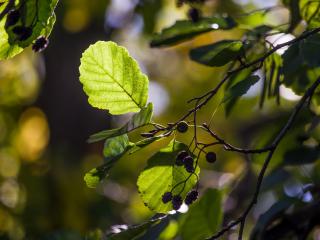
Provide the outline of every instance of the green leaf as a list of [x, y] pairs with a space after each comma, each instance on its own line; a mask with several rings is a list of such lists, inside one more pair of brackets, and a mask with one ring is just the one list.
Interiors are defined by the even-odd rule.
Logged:
[[257, 82], [259, 81], [259, 77], [255, 75], [253, 75], [237, 83], [230, 88], [225, 92], [225, 95], [222, 101], [222, 103], [224, 103], [233, 99], [240, 97], [245, 94], [247, 93], [247, 92], [250, 88], [253, 85]]
[[[23, 51], [24, 48], [30, 45], [40, 36], [49, 36], [53, 26], [55, 22], [54, 10], [57, 4], [58, 0], [25, 0], [16, 5], [20, 12], [21, 16], [19, 21], [14, 25], [7, 28], [5, 27], [6, 17], [1, 20], [0, 25], [0, 59], [8, 59], [13, 57]], [[32, 27], [32, 32], [31, 36], [24, 40], [19, 40], [17, 36], [13, 31], [13, 29], [18, 26]]]
[[105, 142], [103, 151], [104, 155], [106, 161], [113, 161], [118, 159], [127, 151], [130, 144], [127, 134], [124, 134], [119, 136], [107, 139]]
[[84, 181], [86, 182], [87, 187], [91, 188], [95, 188], [100, 182], [102, 180], [105, 178], [108, 172], [109, 168], [103, 168], [103, 166], [97, 168], [95, 168], [91, 170], [87, 173], [86, 173], [84, 177]]
[[[172, 205], [170, 203], [164, 204], [162, 201], [162, 195], [166, 192], [171, 191], [173, 187], [187, 179], [185, 186], [181, 184], [173, 190], [173, 195], [177, 194], [181, 192], [180, 196], [184, 199], [187, 193], [193, 188], [197, 181], [197, 178], [194, 174], [190, 176], [183, 166], [177, 166], [174, 164], [176, 156], [181, 150], [188, 150], [188, 147], [184, 144], [174, 140], [172, 140], [168, 146], [160, 150], [148, 160], [147, 168], [142, 172], [139, 177], [137, 183], [140, 195], [146, 206], [153, 211], [160, 213], [166, 213], [172, 209]], [[197, 166], [196, 174], [199, 174], [200, 170]]]
[[303, 60], [309, 67], [316, 67], [320, 66], [320, 57], [319, 59], [320, 53], [320, 34], [317, 34], [301, 41], [300, 44], [300, 53]]
[[300, 0], [300, 12], [301, 16], [307, 23], [309, 28], [315, 28], [320, 26], [320, 0]]
[[224, 40], [208, 45], [199, 47], [191, 50], [190, 53], [190, 57], [192, 60], [205, 65], [210, 66], [222, 66], [238, 58], [242, 54], [243, 50], [243, 45], [241, 41], [233, 40]]
[[185, 240], [201, 240], [206, 238], [212, 235], [218, 231], [222, 223], [223, 217], [222, 192], [216, 189], [208, 189], [200, 200], [191, 205], [189, 210], [186, 215], [181, 227], [182, 231], [182, 238]]
[[173, 26], [163, 29], [161, 33], [154, 35], [150, 45], [153, 47], [169, 46], [174, 45], [183, 41], [188, 40], [200, 34], [211, 31], [220, 30], [226, 30], [234, 28], [236, 25], [235, 21], [229, 17], [224, 17], [216, 16], [209, 18], [203, 18], [195, 23], [190, 20], [181, 20], [176, 22]]
[[129, 154], [132, 154], [146, 147], [156, 141], [162, 140], [164, 137], [160, 135], [161, 136], [150, 137], [152, 138], [147, 138], [135, 143], [130, 143], [132, 144], [131, 146], [131, 150], [130, 148]]
[[[311, 85], [311, 84], [319, 75], [320, 69], [311, 69], [312, 65], [309, 66], [308, 64], [314, 64], [318, 61], [309, 58], [314, 55], [309, 53], [310, 49], [304, 54], [302, 48], [303, 45], [299, 44], [294, 44], [288, 48], [282, 56], [283, 60], [283, 64], [282, 73], [284, 77], [283, 82], [286, 86], [292, 89], [296, 94], [300, 95], [304, 93], [307, 87]], [[306, 48], [306, 45], [303, 47]], [[317, 49], [314, 50], [317, 52]]]
[[90, 46], [82, 55], [80, 69], [80, 81], [83, 85], [83, 89], [89, 98], [88, 101], [94, 107], [107, 110], [112, 114], [116, 115], [121, 114], [140, 111], [146, 104], [148, 96], [148, 77], [142, 73], [136, 61], [131, 57], [126, 49], [113, 42], [98, 41], [98, 42]]
[[150, 103], [144, 108], [142, 108], [140, 112], [133, 115], [132, 117], [123, 127], [109, 130], [105, 130], [95, 134], [91, 135], [88, 141], [90, 143], [91, 143], [103, 140], [109, 138], [122, 135], [130, 132], [140, 127], [147, 125], [151, 120], [153, 112], [153, 105], [154, 104]]
[[144, 223], [137, 225], [130, 226], [126, 225], [118, 225], [111, 227], [111, 231], [108, 231], [110, 232], [106, 234], [106, 239], [111, 240], [132, 240], [139, 239], [139, 237], [143, 236], [146, 231], [147, 230], [153, 226], [158, 224], [163, 220], [167, 218], [167, 215], [160, 214], [162, 215], [157, 215], [152, 218], [148, 221]]

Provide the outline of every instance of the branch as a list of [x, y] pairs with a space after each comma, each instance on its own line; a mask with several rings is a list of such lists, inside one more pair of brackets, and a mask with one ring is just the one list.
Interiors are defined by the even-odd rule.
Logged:
[[[223, 145], [225, 150], [228, 151], [238, 152], [248, 154], [254, 154], [266, 152], [270, 151], [272, 148], [272, 146], [264, 147], [266, 148], [254, 149], [245, 149], [237, 147], [234, 146], [229, 143], [228, 143], [211, 130], [208, 125], [204, 123], [203, 126], [202, 124], [204, 130], [208, 132], [211, 136], [217, 140], [218, 142], [219, 143], [215, 142], [213, 143]], [[210, 143], [208, 144], [202, 144], [205, 145], [211, 145]]]
[[270, 149], [268, 155], [265, 160], [259, 174], [256, 187], [255, 192], [251, 201], [246, 209], [238, 219], [230, 223], [225, 227], [217, 233], [208, 239], [211, 240], [216, 239], [221, 236], [235, 226], [240, 224], [239, 234], [238, 239], [241, 240], [242, 238], [244, 228], [246, 219], [249, 213], [253, 207], [257, 202], [261, 187], [264, 176], [273, 155], [279, 144], [293, 124], [298, 114], [303, 107], [306, 102], [313, 94], [315, 90], [320, 84], [320, 79], [319, 77], [305, 93], [293, 110], [287, 122], [273, 141], [271, 145], [270, 144]]

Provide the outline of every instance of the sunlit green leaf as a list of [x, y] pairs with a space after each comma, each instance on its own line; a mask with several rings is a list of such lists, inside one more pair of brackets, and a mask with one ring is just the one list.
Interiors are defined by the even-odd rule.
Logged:
[[84, 181], [85, 181], [87, 186], [90, 188], [95, 188], [100, 182], [101, 181], [105, 178], [110, 168], [109, 167], [105, 167], [101, 166], [102, 167], [95, 168], [91, 170], [87, 173], [86, 173], [84, 177]]
[[300, 0], [300, 13], [303, 19], [308, 23], [308, 27], [311, 28], [319, 27], [320, 25], [320, 0]]
[[[188, 148], [185, 144], [172, 140], [168, 146], [160, 150], [148, 160], [148, 164], [144, 171], [140, 174], [137, 183], [140, 194], [144, 203], [152, 210], [159, 213], [166, 213], [172, 209], [172, 205], [170, 203], [164, 204], [162, 201], [162, 195], [166, 192], [171, 191], [174, 186], [188, 179], [185, 183], [178, 186], [173, 190], [173, 195], [180, 193], [181, 198], [185, 198], [186, 194], [193, 188], [197, 181], [197, 177], [193, 174], [188, 173], [183, 166], [177, 166], [174, 164], [176, 156], [181, 150], [187, 150]], [[197, 166], [196, 173], [198, 174], [200, 170]]]
[[224, 102], [223, 103], [231, 100], [235, 98], [241, 97], [242, 95], [246, 94], [250, 87], [259, 81], [259, 77], [255, 75], [253, 75], [237, 83], [230, 88], [225, 92], [225, 95], [222, 102]]
[[199, 47], [190, 51], [190, 58], [195, 61], [202, 64], [210, 66], [222, 66], [232, 61], [241, 56], [243, 49], [243, 45], [241, 41], [233, 40], [224, 40], [208, 45]]
[[181, 227], [182, 234], [183, 240], [201, 240], [206, 238], [212, 235], [218, 231], [221, 226], [223, 218], [223, 209], [222, 194], [220, 190], [214, 189], [208, 189], [205, 193], [200, 200], [191, 205], [189, 210], [185, 218]]
[[131, 57], [126, 49], [113, 42], [98, 41], [98, 42], [90, 46], [82, 55], [80, 69], [80, 80], [83, 85], [83, 89], [89, 98], [88, 101], [94, 107], [107, 110], [112, 114], [122, 114], [130, 112], [138, 112], [145, 106], [148, 96], [148, 77], [142, 73], [136, 61]]
[[151, 47], [170, 46], [179, 43], [183, 41], [188, 40], [200, 34], [211, 31], [220, 30], [227, 30], [232, 28], [236, 26], [235, 21], [229, 17], [225, 17], [215, 16], [217, 17], [205, 18], [201, 19], [195, 23], [190, 20], [182, 20], [178, 21], [170, 27], [163, 29], [161, 33], [154, 35], [154, 36], [151, 42]]
[[[49, 36], [55, 21], [54, 11], [57, 4], [58, 0], [28, 0], [22, 1], [16, 7], [19, 11], [21, 15], [20, 20], [15, 24], [9, 27], [5, 27], [6, 17], [1, 20], [0, 25], [0, 59], [7, 59], [13, 57], [21, 52], [26, 47], [30, 45], [40, 36]], [[18, 35], [13, 32], [14, 28], [21, 26], [28, 27], [32, 29], [32, 34], [25, 39], [21, 40]]]
[[119, 136], [107, 139], [104, 144], [104, 149], [103, 151], [106, 162], [107, 161], [115, 160], [121, 157], [127, 150], [130, 144], [127, 134], [124, 134]]
[[100, 141], [109, 138], [122, 135], [134, 130], [140, 127], [144, 126], [150, 122], [153, 112], [153, 107], [152, 103], [150, 103], [144, 108], [142, 108], [140, 112], [133, 115], [131, 118], [123, 127], [109, 130], [105, 130], [95, 134], [91, 135], [88, 141], [90, 143]]

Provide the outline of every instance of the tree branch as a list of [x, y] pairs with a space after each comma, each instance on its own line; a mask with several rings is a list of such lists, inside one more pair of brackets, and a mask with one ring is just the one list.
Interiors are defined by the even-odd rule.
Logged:
[[264, 176], [270, 162], [274, 153], [278, 146], [281, 141], [292, 126], [298, 114], [303, 107], [306, 102], [313, 94], [315, 90], [320, 84], [320, 78], [318, 78], [305, 93], [293, 110], [287, 122], [273, 141], [271, 145], [270, 144], [270, 149], [268, 154], [259, 173], [256, 187], [255, 192], [251, 201], [246, 209], [238, 219], [232, 222], [222, 229], [217, 233], [208, 239], [211, 240], [216, 239], [221, 236], [235, 226], [240, 224], [239, 235], [238, 239], [241, 240], [242, 238], [244, 228], [246, 219], [249, 213], [253, 207], [257, 202], [261, 187]]

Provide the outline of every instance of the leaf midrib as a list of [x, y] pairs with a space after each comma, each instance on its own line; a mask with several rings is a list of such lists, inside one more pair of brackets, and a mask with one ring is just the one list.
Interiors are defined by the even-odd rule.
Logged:
[[[134, 96], [131, 96], [127, 90], [122, 86], [121, 85], [118, 81], [116, 81], [114, 77], [109, 74], [104, 68], [94, 57], [90, 56], [95, 63], [102, 69], [104, 73], [110, 77], [121, 89], [125, 92], [136, 105], [141, 109], [140, 105], [138, 103], [133, 97]], [[114, 65], [112, 60], [112, 66]]]

